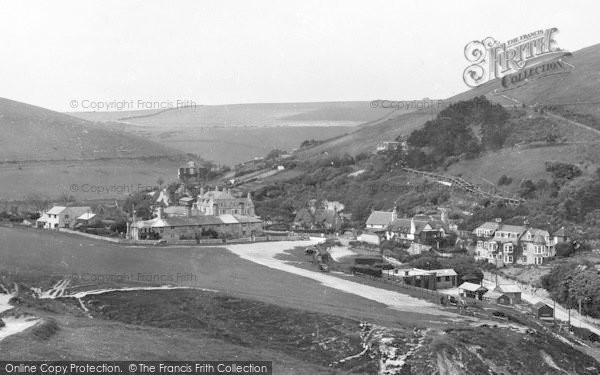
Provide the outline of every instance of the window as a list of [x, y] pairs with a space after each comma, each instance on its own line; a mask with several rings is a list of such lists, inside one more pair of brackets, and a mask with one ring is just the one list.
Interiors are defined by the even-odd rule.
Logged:
[[542, 264], [543, 262], [543, 258], [541, 257], [536, 257], [535, 260], [535, 264], [538, 265]]
[[445, 276], [445, 281], [450, 281], [450, 276]]
[[483, 246], [483, 241], [478, 241], [477, 243], [477, 247], [482, 248]]
[[488, 249], [488, 243], [486, 242], [483, 243], [483, 248], [486, 249]]

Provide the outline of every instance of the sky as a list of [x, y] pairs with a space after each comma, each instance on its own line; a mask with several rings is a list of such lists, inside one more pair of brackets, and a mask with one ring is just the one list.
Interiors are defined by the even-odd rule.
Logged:
[[316, 0], [289, 1], [261, 0], [162, 1], [156, 0], [134, 1], [54, 1], [0, 0], [0, 96], [59, 111], [92, 110], [93, 103], [131, 101], [135, 103], [189, 101], [206, 105], [246, 103], [395, 100], [448, 97], [469, 89], [461, 78], [468, 64], [463, 54], [466, 43], [490, 36], [505, 41], [536, 30], [557, 27], [559, 31], [555, 38], [559, 47], [571, 51], [600, 43], [599, 1], [594, 1], [441, 1]]

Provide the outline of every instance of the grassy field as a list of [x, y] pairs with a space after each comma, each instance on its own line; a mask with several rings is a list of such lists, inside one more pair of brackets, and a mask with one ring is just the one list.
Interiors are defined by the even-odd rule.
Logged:
[[119, 130], [113, 127], [96, 124], [80, 119], [23, 103], [0, 98], [0, 125], [2, 129], [2, 137], [0, 137], [0, 161], [45, 160], [73, 160], [103, 158], [178, 155], [179, 152], [148, 140]]
[[254, 127], [267, 127], [308, 125], [313, 124], [317, 126], [353, 126], [379, 118], [388, 113], [390, 109], [371, 109], [368, 102], [316, 102], [314, 103], [266, 103], [244, 104], [214, 105], [199, 105], [182, 108], [176, 108], [160, 111], [151, 110], [112, 112], [73, 112], [68, 114], [90, 121], [98, 122], [115, 121], [133, 125], [156, 127], [160, 128], [164, 131], [183, 128]]
[[[166, 158], [154, 160], [134, 159], [123, 159], [76, 161], [29, 162], [18, 165], [13, 163], [0, 163], [0, 201], [22, 200], [33, 193], [56, 200], [63, 194], [72, 195], [79, 200], [114, 199], [125, 199], [128, 194], [143, 189], [147, 186], [156, 186], [159, 177], [167, 182], [177, 180], [177, 169], [183, 162]], [[97, 186], [109, 187], [107, 192], [98, 193]]]
[[[162, 285], [160, 277], [168, 284], [219, 290], [235, 296], [251, 298], [288, 307], [301, 306], [307, 310], [330, 313], [356, 319], [373, 319], [393, 325], [398, 324], [413, 326], [432, 318], [428, 315], [404, 313], [400, 315], [382, 305], [372, 301], [325, 287], [315, 281], [268, 268], [244, 260], [221, 248], [197, 247], [127, 247], [89, 239], [79, 236], [31, 229], [27, 230], [0, 227], [0, 259], [1, 269], [27, 284], [48, 289], [61, 279], [70, 278], [73, 285], [88, 289], [129, 285]], [[91, 280], [94, 276], [98, 279], [114, 276], [110, 281]], [[151, 277], [159, 278], [153, 281]]]
[[[19, 306], [3, 314], [17, 315], [30, 314], [46, 323], [0, 341], [0, 349], [5, 359], [151, 359], [178, 360], [202, 359], [273, 360], [276, 374], [288, 374], [389, 373], [441, 373], [455, 367], [463, 370], [446, 373], [484, 373], [491, 369], [510, 368], [510, 373], [558, 374], [567, 369], [575, 373], [590, 374], [585, 368], [595, 364], [592, 359], [545, 334], [532, 332], [523, 334], [524, 329], [473, 318], [445, 322], [443, 317], [399, 312], [369, 300], [323, 286], [315, 281], [246, 261], [221, 248], [197, 247], [170, 247], [164, 248], [126, 247], [48, 231], [0, 228], [0, 246], [1, 282], [10, 287], [14, 281], [20, 283]], [[215, 289], [219, 292], [195, 290], [116, 291], [81, 297], [90, 312], [84, 312], [74, 298], [36, 299], [31, 296], [28, 287], [39, 287], [46, 290], [58, 281], [69, 277], [73, 285], [67, 292], [104, 287], [167, 284]], [[101, 281], [88, 279], [93, 276], [121, 275], [120, 279]], [[58, 331], [42, 331], [54, 321]], [[155, 275], [172, 279], [151, 279]]]
[[166, 146], [183, 152], [196, 154], [207, 160], [211, 160], [218, 164], [232, 165], [253, 159], [255, 157], [265, 157], [271, 150], [278, 149], [289, 151], [299, 147], [304, 140], [314, 139], [323, 140], [338, 137], [355, 130], [354, 126], [326, 126], [305, 125], [301, 126], [251, 127], [210, 128], [196, 127], [166, 131], [161, 128], [145, 128], [141, 131], [135, 129], [134, 134], [139, 135]]

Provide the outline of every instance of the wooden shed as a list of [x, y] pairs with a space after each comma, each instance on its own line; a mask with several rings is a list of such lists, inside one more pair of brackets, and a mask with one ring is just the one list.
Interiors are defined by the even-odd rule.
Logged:
[[532, 311], [535, 317], [539, 319], [553, 319], [554, 317], [554, 309], [548, 305], [543, 302], [538, 302], [532, 306]]

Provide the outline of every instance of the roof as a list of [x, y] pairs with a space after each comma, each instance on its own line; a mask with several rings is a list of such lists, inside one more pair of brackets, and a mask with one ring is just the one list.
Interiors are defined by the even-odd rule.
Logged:
[[485, 291], [489, 290], [481, 285], [468, 282], [465, 282], [458, 286], [460, 287], [457, 288], [473, 292], [481, 291], [482, 290], [487, 290]]
[[188, 206], [169, 206], [164, 208], [163, 213], [168, 216], [169, 215], [174, 215], [185, 216], [187, 213]]
[[47, 214], [42, 214], [44, 215], [40, 215], [42, 216], [35, 221], [37, 222], [47, 222], [49, 218]]
[[500, 284], [494, 289], [497, 291], [499, 291], [505, 293], [521, 293], [521, 291], [519, 287], [517, 285], [513, 284]]
[[552, 236], [559, 237], [564, 237], [568, 236], [568, 235], [564, 227], [561, 227], [561, 228], [553, 233], [552, 232]]
[[183, 197], [178, 200], [181, 201], [189, 202], [194, 200], [194, 198], [190, 197]]
[[48, 211], [47, 212], [48, 215], [57, 215], [59, 214], [67, 208], [64, 206], [55, 206]]
[[400, 276], [423, 276], [432, 275], [434, 271], [429, 271], [416, 268], [411, 268], [407, 269], [396, 269], [386, 271], [389, 273], [397, 274]]
[[490, 291], [492, 290], [488, 291], [483, 295], [483, 298], [496, 299], [500, 298], [501, 297], [506, 295], [495, 291]]
[[164, 225], [159, 225], [162, 226], [187, 226], [210, 225], [216, 225], [224, 223], [217, 216], [205, 215], [200, 216], [184, 217], [173, 217], [163, 218]]
[[240, 215], [222, 215], [218, 216], [206, 215], [198, 215], [200, 216], [182, 217], [169, 217], [160, 219], [156, 218], [144, 221], [137, 221], [132, 225], [137, 228], [156, 228], [174, 226], [174, 227], [181, 226], [194, 226], [211, 225], [228, 224], [251, 223], [258, 223], [263, 222], [258, 218]]
[[501, 224], [496, 230], [497, 231], [505, 232], [518, 233], [522, 233], [526, 231], [526, 227], [522, 226], [514, 225]]
[[500, 225], [499, 223], [495, 222], [486, 222], [484, 223], [475, 229], [475, 230], [480, 229], [496, 230]]
[[457, 274], [455, 270], [453, 269], [438, 269], [434, 270], [431, 270], [431, 272], [435, 272], [436, 274], [436, 276], [457, 276]]
[[76, 218], [79, 220], [89, 220], [96, 216], [96, 214], [89, 212], [87, 212]]
[[229, 214], [222, 214], [224, 215], [219, 215], [218, 217], [223, 223], [228, 224], [239, 224], [239, 223], [233, 215]]
[[533, 308], [538, 309], [545, 306], [546, 307], [552, 308], [552, 307], [541, 301], [538, 302], [533, 305]]
[[393, 219], [394, 219], [395, 213], [391, 211], [373, 211], [370, 215], [366, 222], [367, 225], [382, 225], [386, 226], [392, 223]]
[[240, 223], [262, 223], [262, 221], [259, 217], [255, 217], [242, 215], [233, 215], [237, 220]]

